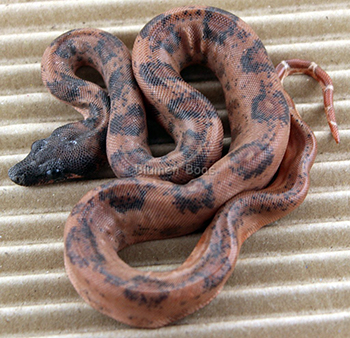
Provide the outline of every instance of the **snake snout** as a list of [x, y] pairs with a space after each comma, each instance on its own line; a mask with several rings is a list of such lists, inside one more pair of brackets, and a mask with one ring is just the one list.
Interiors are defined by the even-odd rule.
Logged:
[[18, 165], [16, 164], [8, 170], [8, 175], [11, 180], [15, 183], [19, 185], [25, 185], [25, 181], [23, 173], [20, 173], [19, 169], [18, 171]]
[[27, 186], [37, 185], [38, 181], [35, 176], [32, 175], [33, 171], [29, 166], [25, 164], [25, 160], [24, 160], [11, 167], [8, 171], [8, 175], [11, 180], [18, 185]]
[[11, 180], [15, 183], [19, 185], [26, 186], [30, 186], [46, 184], [55, 182], [60, 181], [65, 178], [64, 176], [64, 172], [59, 164], [59, 161], [55, 160], [40, 162], [35, 159], [32, 153], [31, 153], [20, 162], [15, 165], [8, 170], [8, 175]]

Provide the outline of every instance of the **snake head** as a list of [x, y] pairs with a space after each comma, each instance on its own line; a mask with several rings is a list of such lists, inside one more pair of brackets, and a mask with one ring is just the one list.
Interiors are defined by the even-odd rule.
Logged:
[[14, 183], [25, 186], [39, 185], [57, 182], [69, 179], [85, 177], [97, 171], [106, 162], [105, 147], [105, 131], [100, 132], [99, 135], [94, 131], [86, 127], [83, 121], [66, 125], [56, 129], [48, 138], [35, 141], [32, 145], [30, 153], [20, 162], [9, 169], [8, 174], [10, 178]]

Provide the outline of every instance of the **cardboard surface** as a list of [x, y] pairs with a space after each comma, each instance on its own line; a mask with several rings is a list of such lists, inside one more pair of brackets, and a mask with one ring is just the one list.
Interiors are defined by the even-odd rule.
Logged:
[[[24, 157], [34, 140], [48, 136], [57, 126], [79, 119], [79, 114], [51, 97], [42, 84], [40, 76], [40, 60], [45, 47], [58, 35], [70, 29], [84, 27], [98, 27], [119, 36], [130, 48], [137, 33], [148, 20], [169, 8], [196, 2], [192, 1], [54, 1], [8, 1], [0, 1], [0, 287], [0, 336], [83, 337], [318, 337], [349, 337], [350, 327], [350, 172], [350, 91], [350, 3], [346, 1], [302, 0], [292, 3], [288, 0], [201, 1], [230, 11], [241, 17], [253, 27], [263, 41], [274, 63], [290, 58], [302, 58], [314, 61], [328, 71], [334, 81], [336, 114], [340, 128], [341, 144], [337, 145], [332, 141], [323, 112], [321, 92], [317, 82], [303, 76], [288, 78], [285, 86], [297, 104], [298, 109], [317, 137], [319, 150], [312, 172], [311, 188], [308, 196], [300, 208], [280, 221], [265, 227], [246, 241], [242, 249], [236, 269], [218, 297], [208, 306], [178, 322], [159, 330], [146, 330], [134, 329], [105, 317], [84, 303], [71, 285], [65, 273], [63, 263], [63, 232], [65, 221], [72, 207], [89, 190], [107, 180], [113, 175], [107, 170], [95, 179], [84, 182], [72, 182], [46, 187], [25, 188], [13, 185], [7, 177], [8, 168]], [[144, 243], [125, 249], [121, 254], [127, 263], [145, 269], [165, 270], [173, 268], [185, 260], [198, 241], [200, 232], [189, 236], [163, 241]], [[209, 97], [226, 123], [226, 113], [220, 86], [215, 80], [190, 71], [187, 75], [191, 83]], [[165, 153], [174, 145], [165, 141], [153, 139], [152, 151], [157, 155]]]

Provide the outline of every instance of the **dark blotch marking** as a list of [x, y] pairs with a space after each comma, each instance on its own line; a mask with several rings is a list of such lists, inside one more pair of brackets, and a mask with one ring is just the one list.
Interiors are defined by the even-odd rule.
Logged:
[[[237, 25], [235, 21], [231, 21], [227, 22], [228, 26], [226, 30], [220, 30], [216, 31], [212, 29], [210, 23], [213, 17], [214, 15], [215, 17], [215, 13], [209, 10], [205, 12], [205, 16], [203, 20], [203, 40], [209, 40], [219, 45], [223, 45], [228, 37], [230, 37], [234, 35], [235, 34]], [[230, 15], [229, 13], [230, 17], [232, 17], [231, 13]]]
[[143, 206], [147, 194], [150, 190], [155, 188], [154, 184], [139, 185], [139, 181], [135, 178], [131, 178], [127, 181], [134, 183], [133, 184], [134, 189], [126, 191], [124, 190], [124, 194], [120, 194], [116, 195], [114, 190], [109, 188], [114, 187], [113, 181], [104, 185], [100, 187], [104, 190], [99, 191], [99, 201], [107, 203], [118, 212], [124, 214], [130, 210], [141, 210]]
[[[272, 95], [270, 94], [268, 95], [263, 81], [261, 81], [260, 86], [259, 94], [252, 100], [251, 111], [251, 117], [259, 123], [269, 122], [273, 122], [277, 120], [281, 121], [285, 125], [289, 124], [290, 118], [290, 114], [288, 105], [286, 99], [281, 91], [275, 91]], [[273, 109], [268, 110], [263, 108], [261, 110], [260, 105], [264, 105], [265, 100], [273, 105]], [[276, 110], [281, 108], [282, 106], [283, 112], [279, 114], [276, 114]]]
[[128, 289], [126, 289], [123, 293], [125, 297], [129, 300], [133, 302], [137, 302], [139, 306], [145, 306], [149, 309], [152, 308], [156, 308], [160, 306], [162, 302], [168, 298], [169, 296], [169, 292], [161, 292], [156, 295], [153, 296], [147, 295], [139, 291], [132, 290]]
[[197, 151], [198, 145], [202, 144], [206, 137], [206, 131], [200, 132], [197, 133], [190, 129], [183, 133], [183, 142], [180, 146], [180, 150], [187, 161], [190, 158], [194, 156], [195, 152]]
[[284, 109], [284, 114], [280, 115], [279, 116], [279, 120], [286, 125], [288, 125], [290, 122], [290, 112], [288, 104], [286, 99], [282, 91], [277, 91], [273, 93], [273, 98], [277, 99], [278, 104], [280, 104]]
[[214, 208], [214, 202], [215, 198], [214, 197], [213, 188], [212, 184], [207, 184], [204, 182], [202, 182], [203, 186], [203, 195], [196, 197], [191, 197], [193, 196], [188, 197], [183, 194], [183, 189], [179, 186], [174, 187], [171, 192], [174, 197], [175, 201], [173, 203], [178, 210], [183, 214], [188, 210], [194, 214], [197, 214], [200, 209], [207, 208]]
[[231, 20], [235, 22], [239, 21], [241, 19], [235, 15], [225, 10], [215, 7], [210, 6], [205, 9], [206, 11], [210, 11], [214, 13], [218, 13], [229, 18]]
[[[86, 218], [82, 218], [80, 222], [81, 226], [80, 229], [77, 227], [72, 227], [70, 231], [67, 236], [65, 243], [67, 255], [72, 265], [77, 265], [81, 268], [89, 266], [92, 262], [94, 265], [94, 269], [106, 262], [105, 258], [99, 251], [98, 246], [95, 235], [93, 234]], [[87, 252], [82, 255], [80, 251], [76, 253], [75, 248], [80, 248], [78, 247], [84, 248]], [[74, 242], [79, 243], [74, 245]], [[93, 221], [91, 219], [90, 223]]]
[[166, 52], [172, 55], [179, 47], [181, 42], [181, 36], [179, 32], [175, 30], [176, 25], [174, 24], [170, 24], [166, 27], [167, 37], [163, 37], [161, 40], [153, 41], [152, 39], [152, 42], [150, 46], [151, 51], [154, 52], [158, 50], [164, 49]]
[[252, 119], [257, 120], [258, 123], [262, 123], [267, 121], [269, 117], [265, 111], [259, 109], [259, 104], [265, 100], [267, 96], [265, 87], [263, 83], [261, 81], [259, 94], [252, 100], [251, 113], [251, 115]]
[[[253, 73], [257, 74], [263, 72], [275, 72], [275, 69], [271, 62], [269, 62], [268, 55], [266, 50], [261, 40], [257, 39], [252, 47], [247, 48], [241, 57], [241, 62], [242, 68], [245, 73]], [[262, 62], [258, 61], [258, 57], [262, 54], [266, 57], [262, 58], [267, 62]]]
[[52, 94], [53, 95], [69, 103], [74, 102], [81, 98], [80, 87], [87, 86], [88, 83], [84, 80], [67, 74], [62, 72], [61, 71], [60, 76], [62, 80], [58, 81], [50, 82], [46, 82], [46, 85], [49, 89]]
[[109, 192], [101, 191], [99, 194], [99, 200], [104, 202], [106, 199], [110, 206], [118, 212], [124, 214], [131, 210], [141, 210], [143, 206], [147, 192], [147, 190], [142, 189], [137, 192], [132, 194], [128, 192], [116, 196], [113, 191], [107, 191]]
[[[60, 57], [65, 59], [69, 59], [76, 55], [77, 51], [74, 40], [70, 39], [63, 43], [59, 44], [57, 49], [55, 50], [54, 54], [58, 55]], [[53, 46], [58, 43], [57, 42], [58, 39], [56, 39], [51, 46]]]
[[238, 155], [238, 153], [242, 153], [244, 155], [245, 151], [251, 147], [256, 148], [257, 146], [260, 150], [264, 152], [264, 157], [260, 163], [251, 168], [244, 165], [240, 165], [236, 168], [232, 167], [232, 172], [236, 173], [244, 179], [242, 180], [248, 180], [253, 177], [255, 178], [259, 176], [264, 173], [267, 168], [272, 164], [274, 157], [274, 150], [269, 147], [269, 146], [265, 144], [261, 144], [255, 141], [249, 144], [246, 144], [241, 147], [235, 152], [229, 155], [232, 161], [237, 155], [240, 159], [245, 156]]
[[[159, 59], [155, 62], [150, 62], [144, 63], [140, 65], [139, 73], [145, 82], [146, 83], [152, 86], [159, 86], [168, 87], [167, 82], [172, 82], [174, 83], [179, 81], [183, 81], [182, 77], [177, 73], [171, 65], [165, 62], [161, 62]], [[158, 69], [162, 69], [162, 78], [155, 75]]]
[[110, 159], [112, 167], [116, 167], [120, 166], [120, 162], [125, 162], [125, 158], [130, 165], [123, 171], [123, 177], [132, 177], [137, 176], [140, 172], [140, 168], [142, 171], [142, 165], [153, 158], [151, 154], [147, 152], [146, 148], [139, 147], [129, 151], [124, 151], [124, 152], [119, 149], [111, 155]]
[[142, 39], [149, 37], [150, 31], [150, 30], [154, 25], [160, 21], [163, 22], [163, 20], [167, 20], [166, 19], [164, 14], [160, 14], [148, 22], [139, 33]]
[[[116, 53], [110, 50], [112, 49], [108, 48], [108, 42], [104, 40], [100, 39], [97, 44], [94, 48], [94, 50], [98, 55], [103, 65], [105, 66], [112, 58], [117, 57]], [[107, 48], [106, 46], [107, 44]]]
[[146, 123], [144, 118], [145, 114], [143, 108], [138, 104], [133, 104], [127, 107], [127, 112], [124, 116], [117, 114], [111, 119], [110, 126], [110, 132], [113, 134], [117, 134], [129, 136], [138, 136], [144, 132], [146, 128]]
[[67, 253], [67, 257], [68, 257], [72, 265], [78, 265], [80, 269], [81, 268], [89, 266], [89, 262], [86, 257], [83, 257], [75, 251], [75, 246], [76, 246], [75, 242], [79, 243], [80, 242], [79, 238], [78, 234], [79, 235], [77, 227], [73, 227], [69, 232], [66, 238], [65, 244], [65, 248]]
[[167, 87], [167, 83], [161, 78], [154, 75], [155, 71], [155, 70], [160, 66], [153, 62], [147, 62], [149, 63], [144, 63], [140, 65], [139, 75], [140, 73], [140, 75], [147, 84], [154, 86], [162, 86]]
[[117, 68], [116, 68], [110, 76], [108, 84], [108, 88], [110, 92], [111, 98], [111, 100], [120, 99], [125, 84], [124, 80], [124, 76], [122, 72], [121, 71], [123, 67], [121, 66]]

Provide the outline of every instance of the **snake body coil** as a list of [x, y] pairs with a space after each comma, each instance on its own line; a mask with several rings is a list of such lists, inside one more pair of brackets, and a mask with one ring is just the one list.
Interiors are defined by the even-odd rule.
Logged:
[[[316, 155], [316, 142], [311, 130], [302, 122], [291, 99], [282, 87], [280, 77], [289, 75], [279, 68], [277, 73], [261, 41], [249, 26], [236, 16], [216, 8], [204, 7], [186, 7], [172, 10], [157, 17], [145, 26], [135, 40], [132, 57], [121, 41], [107, 33], [96, 29], [70, 31], [56, 39], [44, 53], [42, 69], [43, 80], [52, 94], [74, 107], [85, 116], [83, 121], [61, 127], [47, 139], [33, 143], [31, 155], [10, 170], [9, 175], [17, 184], [30, 185], [86, 175], [97, 169], [107, 158], [117, 178], [87, 193], [76, 205], [68, 218], [64, 234], [66, 267], [69, 277], [79, 294], [96, 309], [117, 320], [137, 327], [159, 327], [181, 318], [207, 304], [220, 290], [232, 272], [243, 241], [262, 226], [283, 216], [298, 206], [306, 196], [309, 182], [309, 171]], [[145, 272], [130, 267], [119, 258], [117, 252], [126, 247], [139, 242], [185, 235], [199, 228], [213, 218], [191, 255], [178, 269], [166, 272]], [[182, 79], [179, 72], [192, 64], [201, 64], [211, 69], [219, 80], [224, 91], [232, 139], [228, 154], [221, 158], [223, 135], [221, 122], [212, 104], [201, 94]], [[159, 158], [153, 157], [148, 146], [145, 108], [141, 92], [154, 109], [160, 123], [175, 140], [175, 150]], [[108, 94], [98, 86], [78, 78], [74, 72], [84, 64], [96, 68], [104, 79]], [[193, 172], [198, 168], [205, 173], [196, 178]], [[317, 80], [324, 74], [317, 74]]]

